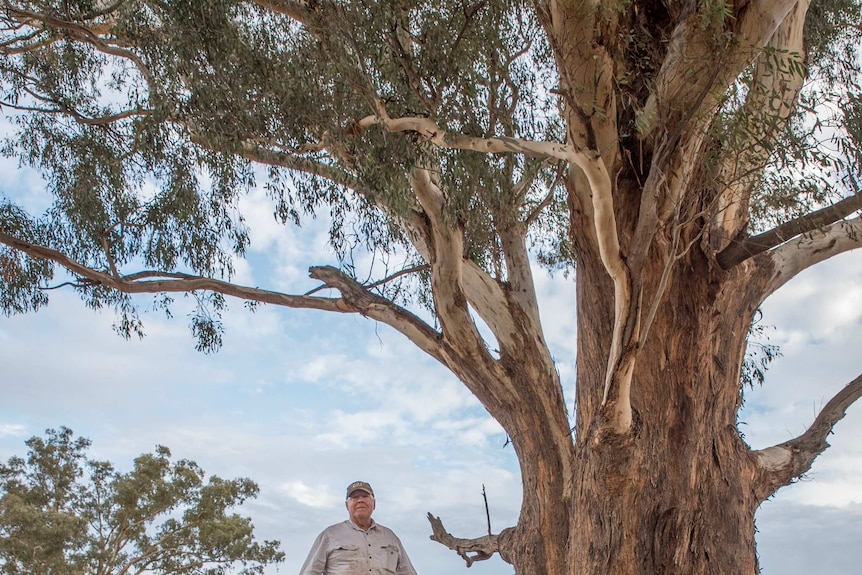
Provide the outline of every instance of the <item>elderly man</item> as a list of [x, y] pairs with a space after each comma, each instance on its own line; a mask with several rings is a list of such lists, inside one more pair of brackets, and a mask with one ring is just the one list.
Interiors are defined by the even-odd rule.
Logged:
[[349, 520], [328, 527], [317, 537], [301, 570], [299, 575], [417, 575], [398, 537], [389, 529], [376, 523], [371, 517], [376, 505], [373, 489], [367, 482], [355, 481], [348, 486], [346, 492], [346, 505], [349, 515]]

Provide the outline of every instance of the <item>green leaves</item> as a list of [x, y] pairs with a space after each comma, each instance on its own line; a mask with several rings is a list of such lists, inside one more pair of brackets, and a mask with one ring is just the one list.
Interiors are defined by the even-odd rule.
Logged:
[[33, 438], [26, 442], [30, 450], [27, 459], [13, 458], [0, 467], [0, 575], [19, 575], [41, 573], [87, 575], [105, 575], [121, 572], [143, 572], [167, 575], [262, 573], [264, 566], [284, 560], [277, 541], [255, 542], [250, 519], [231, 512], [233, 508], [258, 494], [258, 486], [249, 479], [225, 480], [215, 476], [208, 478], [196, 463], [186, 460], [172, 461], [170, 450], [160, 445], [155, 452], [136, 457], [130, 472], [117, 472], [110, 463], [86, 459], [89, 440], [73, 437], [71, 429], [47, 430], [45, 439]]
[[[4, 243], [0, 247], [0, 312], [7, 316], [28, 311], [34, 311], [48, 303], [48, 296], [39, 288], [53, 277], [53, 270], [48, 261], [30, 257]], [[28, 242], [38, 243], [42, 238], [43, 232], [37, 222], [33, 220], [22, 210], [0, 196], [0, 233], [4, 233]]]

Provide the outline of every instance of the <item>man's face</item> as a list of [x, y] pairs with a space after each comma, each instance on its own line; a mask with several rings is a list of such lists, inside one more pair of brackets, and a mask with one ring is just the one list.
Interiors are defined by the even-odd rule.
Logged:
[[371, 515], [375, 508], [376, 501], [371, 495], [364, 491], [360, 490], [355, 490], [347, 497], [346, 505], [351, 519], [357, 524], [364, 524], [370, 519]]

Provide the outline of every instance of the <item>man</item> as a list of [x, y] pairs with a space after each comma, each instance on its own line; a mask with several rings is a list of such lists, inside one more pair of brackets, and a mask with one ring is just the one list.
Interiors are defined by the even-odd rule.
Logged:
[[371, 517], [376, 505], [373, 489], [367, 482], [355, 481], [348, 486], [346, 492], [346, 505], [349, 515], [349, 520], [328, 527], [317, 537], [301, 570], [299, 575], [417, 575], [398, 537], [389, 529], [376, 523]]

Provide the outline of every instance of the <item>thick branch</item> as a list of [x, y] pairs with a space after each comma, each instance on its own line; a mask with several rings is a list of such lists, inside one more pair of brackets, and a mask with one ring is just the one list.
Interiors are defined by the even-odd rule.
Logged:
[[[513, 318], [507, 306], [506, 296], [500, 284], [475, 262], [462, 258], [461, 269], [463, 290], [469, 304], [488, 326], [501, 346], [514, 345], [516, 332]], [[378, 202], [382, 210], [390, 214], [407, 234], [409, 240], [422, 258], [431, 264], [431, 253], [432, 233], [426, 219], [416, 211], [407, 216], [391, 212], [386, 205], [382, 205]]]
[[436, 312], [441, 324], [445, 338], [479, 357], [487, 355], [487, 351], [484, 342], [469, 312], [466, 295], [463, 288], [463, 231], [447, 222], [443, 212], [446, 198], [443, 192], [430, 169], [416, 168], [411, 175], [411, 185], [421, 206], [430, 221], [430, 240], [429, 251], [431, 270], [431, 281]]
[[849, 221], [840, 221], [821, 231], [816, 231], [795, 241], [788, 242], [759, 258], [765, 258], [763, 262], [758, 261], [764, 272], [771, 274], [759, 299], [764, 299], [802, 271], [816, 264], [842, 253], [862, 247], [862, 216]]
[[429, 118], [421, 117], [412, 117], [390, 118], [380, 104], [377, 115], [365, 117], [355, 124], [355, 129], [366, 129], [375, 124], [382, 124], [388, 132], [415, 133], [440, 148], [476, 151], [482, 153], [518, 153], [533, 157], [565, 160], [579, 165], [594, 157], [595, 153], [578, 151], [573, 146], [556, 142], [545, 142], [506, 137], [483, 138], [463, 135], [446, 131]]
[[724, 188], [716, 199], [712, 228], [709, 233], [711, 246], [716, 251], [726, 248], [728, 243], [748, 222], [748, 208], [752, 190], [760, 179], [779, 132], [785, 128], [786, 121], [794, 109], [805, 80], [805, 58], [804, 25], [809, 4], [808, 0], [799, 1], [784, 20], [768, 43], [769, 51], [762, 52], [758, 58], [745, 102], [738, 114], [738, 130], [745, 126], [748, 144], [741, 148], [733, 145], [722, 146], [726, 151], [722, 163], [719, 181]]
[[862, 191], [825, 208], [810, 213], [780, 225], [773, 229], [755, 236], [733, 241], [728, 247], [718, 254], [717, 261], [722, 268], [729, 269], [745, 260], [786, 242], [794, 237], [814, 231], [834, 223], [862, 208]]
[[756, 452], [762, 476], [757, 487], [761, 500], [765, 500], [781, 487], [789, 484], [809, 471], [815, 459], [830, 446], [826, 440], [832, 432], [835, 425], [845, 417], [847, 409], [862, 396], [862, 373], [832, 398], [820, 412], [810, 427], [801, 435], [791, 440]]
[[427, 516], [432, 528], [430, 539], [439, 543], [454, 551], [466, 561], [468, 568], [475, 562], [490, 559], [494, 553], [499, 553], [504, 560], [511, 563], [510, 555], [507, 551], [506, 544], [513, 529], [509, 528], [505, 529], [498, 535], [488, 535], [472, 539], [456, 538], [446, 531], [440, 519], [428, 512]]

